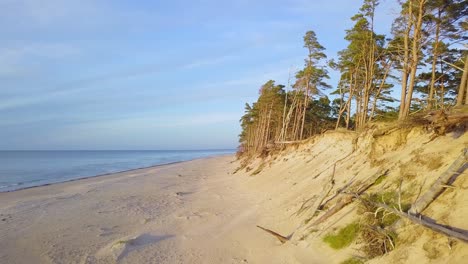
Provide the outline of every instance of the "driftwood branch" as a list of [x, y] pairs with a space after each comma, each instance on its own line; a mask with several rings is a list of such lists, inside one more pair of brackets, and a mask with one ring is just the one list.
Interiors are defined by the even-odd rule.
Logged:
[[257, 227], [274, 236], [283, 244], [288, 241], [289, 241], [289, 238], [281, 235], [271, 230], [265, 228], [258, 225], [257, 226]]
[[335, 183], [334, 176], [335, 176], [336, 164], [336, 162], [333, 167], [333, 171], [327, 184], [328, 185], [324, 190], [314, 209], [314, 210], [311, 215], [313, 216], [323, 207], [322, 204], [322, 203], [329, 194], [333, 188]]
[[301, 140], [285, 141], [276, 141], [273, 143], [278, 144], [297, 144], [308, 141], [308, 139], [304, 139], [306, 140]]
[[[332, 216], [338, 212], [343, 208], [354, 201], [354, 196], [349, 194], [347, 194], [339, 200], [333, 208], [332, 208], [319, 218], [310, 225], [317, 225], [325, 221]], [[361, 185], [358, 189], [356, 193], [360, 195], [366, 191], [370, 188], [376, 183], [379, 178], [385, 176], [379, 173], [379, 176], [375, 178], [372, 182], [366, 185]]]
[[354, 197], [366, 203], [369, 203], [377, 207], [383, 208], [385, 210], [404, 218], [409, 220], [414, 223], [421, 225], [443, 235], [460, 240], [468, 244], [468, 230], [464, 230], [460, 229], [439, 224], [435, 221], [425, 216], [420, 215], [416, 215], [412, 213], [406, 213], [391, 207], [386, 204], [376, 202], [372, 202], [362, 198], [358, 194], [354, 194]]
[[310, 208], [311, 205], [308, 205], [310, 201], [311, 202], [314, 203], [317, 198], [317, 197], [315, 194], [314, 196], [310, 198], [303, 202], [303, 203], [297, 212], [295, 213], [293, 213], [293, 215], [296, 214], [294, 215], [298, 216], [307, 209]]
[[[312, 206], [315, 208], [311, 215], [313, 216], [315, 215], [317, 211], [321, 210], [326, 204], [327, 203], [338, 195], [338, 192], [342, 189], [348, 186], [348, 185], [338, 190], [337, 193], [327, 200], [328, 201], [323, 202], [328, 195], [329, 195], [335, 184], [334, 175], [335, 177], [336, 165], [336, 161], [333, 166], [333, 170], [329, 180], [320, 197], [318, 197], [315, 195], [304, 202], [300, 208], [300, 209], [294, 214], [299, 215], [303, 212], [308, 209]], [[314, 200], [312, 205], [306, 205], [313, 200]], [[316, 202], [317, 197], [318, 199], [319, 198], [318, 202]]]
[[345, 196], [338, 201], [334, 207], [329, 210], [323, 215], [311, 224], [312, 225], [317, 225], [325, 221], [332, 216], [338, 212], [347, 205], [353, 202], [354, 198], [352, 196], [348, 195]]
[[432, 203], [446, 188], [449, 185], [467, 168], [468, 154], [468, 149], [465, 148], [462, 153], [451, 165], [434, 183], [429, 190], [414, 203], [409, 211], [412, 214], [416, 215], [420, 213]]
[[346, 189], [354, 183], [354, 180], [350, 180], [350, 181], [336, 191], [334, 195], [327, 199], [321, 206], [321, 208], [325, 207], [326, 205], [337, 197], [343, 192], [347, 190]]

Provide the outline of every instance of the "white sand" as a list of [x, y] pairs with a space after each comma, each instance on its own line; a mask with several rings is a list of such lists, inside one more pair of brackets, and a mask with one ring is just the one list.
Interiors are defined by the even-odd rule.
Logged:
[[138, 170], [71, 182], [0, 194], [0, 263], [224, 263], [298, 263], [287, 245], [281, 246], [274, 237], [256, 228], [260, 198], [246, 183], [248, 177], [230, 174], [238, 164], [232, 163], [234, 156], [224, 156]]
[[[393, 190], [402, 182], [402, 192], [415, 200], [418, 190], [424, 193], [460, 154], [462, 149], [468, 146], [468, 134], [450, 134], [430, 141], [430, 134], [421, 129], [406, 130], [402, 128], [376, 138], [372, 136], [372, 131], [360, 135], [350, 132], [329, 132], [310, 140], [297, 148], [292, 147], [278, 155], [248, 164], [249, 169], [232, 174], [239, 165], [232, 155], [198, 160], [7, 193], [0, 193], [0, 263], [286, 263], [338, 263], [353, 256], [363, 257], [358, 240], [342, 250], [334, 250], [322, 241], [323, 236], [359, 219], [356, 203], [350, 204], [322, 224], [304, 229], [304, 223], [311, 218], [313, 205], [329, 182], [333, 167], [336, 162], [335, 184], [329, 198], [340, 188], [351, 182], [356, 183], [365, 182], [387, 170], [389, 175], [383, 182], [369, 189], [368, 193], [381, 193]], [[450, 239], [414, 224], [408, 223], [399, 231], [397, 248], [387, 255], [372, 259], [368, 263], [465, 263], [468, 256], [468, 244]], [[466, 172], [423, 213], [444, 224], [468, 231], [468, 199]], [[292, 241], [282, 244], [273, 236], [257, 228], [256, 224], [271, 229], [285, 236], [294, 235]], [[311, 206], [304, 214], [296, 214], [303, 204]]]

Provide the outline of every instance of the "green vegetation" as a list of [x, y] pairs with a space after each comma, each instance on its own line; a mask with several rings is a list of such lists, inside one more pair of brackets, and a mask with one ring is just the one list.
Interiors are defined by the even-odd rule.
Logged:
[[[367, 201], [372, 202], [370, 203], [362, 202], [359, 210], [361, 214], [365, 214], [367, 212], [372, 213], [371, 219], [368, 219], [367, 223], [373, 226], [377, 226], [383, 228], [390, 226], [395, 222], [401, 218], [397, 215], [387, 212], [384, 210], [379, 210], [373, 203], [383, 203], [393, 208], [400, 209], [400, 205], [398, 203], [398, 196], [397, 192], [393, 191], [388, 191], [381, 194], [375, 193], [371, 194], [366, 197]], [[405, 212], [410, 209], [411, 204], [403, 202], [401, 204], [401, 209]]]
[[360, 264], [364, 263], [363, 261], [357, 258], [353, 257], [350, 258], [346, 260], [341, 262], [340, 264]]
[[256, 170], [251, 173], [251, 176], [257, 175], [258, 174], [262, 171], [265, 166], [265, 164], [263, 163], [261, 164], [260, 164], [258, 168]]
[[398, 193], [394, 191], [388, 191], [383, 193], [375, 193], [368, 195], [362, 200], [358, 211], [361, 216], [360, 223], [361, 223], [360, 238], [361, 245], [360, 249], [367, 257], [372, 258], [383, 255], [394, 249], [396, 243], [397, 237], [396, 233], [388, 230], [388, 227], [392, 226], [395, 222], [399, 220], [400, 216], [388, 212], [383, 209], [376, 206], [377, 203], [385, 204], [398, 210], [400, 209], [405, 212], [410, 209], [410, 204], [402, 201], [400, 206], [399, 201]]
[[129, 243], [131, 240], [132, 239], [127, 239], [129, 240], [120, 240], [114, 243], [114, 246], [125, 244]]
[[[389, 191], [381, 194], [370, 194], [362, 200], [358, 211], [360, 216], [359, 222], [354, 222], [341, 229], [335, 233], [327, 234], [322, 240], [327, 243], [334, 249], [339, 249], [347, 247], [357, 238], [359, 238], [360, 251], [364, 253], [368, 258], [372, 258], [383, 255], [394, 249], [397, 237], [395, 233], [386, 229], [398, 220], [399, 216], [387, 212], [375, 206], [375, 203], [384, 203], [392, 207], [399, 208], [398, 202], [397, 193], [393, 191]], [[363, 263], [358, 259], [351, 258], [342, 263]], [[409, 210], [410, 204], [402, 203], [401, 207], [403, 211]]]
[[360, 230], [360, 227], [358, 223], [352, 223], [341, 229], [335, 234], [327, 234], [323, 239], [323, 241], [329, 244], [331, 248], [337, 249], [341, 249], [346, 247], [350, 245], [355, 239], [358, 235]]
[[[424, 110], [445, 109], [454, 105], [460, 106], [468, 103], [468, 58], [466, 48], [457, 44], [466, 40], [466, 22], [463, 18], [468, 8], [467, 2], [462, 0], [412, 0], [400, 1], [400, 14], [389, 27], [392, 35], [386, 36], [375, 31], [374, 22], [378, 17], [379, 0], [364, 0], [357, 14], [351, 17], [352, 26], [344, 32], [344, 38], [349, 44], [339, 52], [337, 61], [326, 61], [325, 48], [319, 42], [319, 38], [313, 30], [306, 31], [303, 40], [306, 53], [303, 68], [293, 74], [287, 85], [276, 84], [274, 80], [270, 80], [260, 87], [258, 101], [246, 105], [244, 116], [240, 119], [242, 130], [239, 139], [239, 155], [253, 156], [260, 154], [267, 155], [278, 142], [299, 141], [328, 130], [343, 127], [347, 129], [361, 129], [373, 121], [405, 120], [412, 113]], [[340, 81], [331, 93], [325, 94], [325, 90], [332, 87], [326, 82], [330, 71], [340, 72]], [[401, 98], [393, 98], [394, 87], [401, 88]]]
[[383, 182], [387, 177], [387, 176], [386, 174], [382, 174], [382, 175], [378, 177], [374, 184], [377, 185]]

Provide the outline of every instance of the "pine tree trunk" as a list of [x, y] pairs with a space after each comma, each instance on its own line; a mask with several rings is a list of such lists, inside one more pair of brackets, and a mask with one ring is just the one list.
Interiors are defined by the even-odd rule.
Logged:
[[308, 78], [305, 92], [304, 97], [304, 104], [302, 116], [302, 120], [300, 132], [300, 136], [299, 139], [301, 140], [303, 139], [304, 123], [305, 125], [306, 112], [308, 104], [309, 94], [310, 87], [309, 86], [309, 78]]
[[404, 115], [405, 111], [407, 92], [408, 88], [409, 66], [409, 59], [410, 55], [409, 48], [409, 43], [410, 33], [413, 26], [412, 19], [412, 1], [409, 1], [408, 13], [407, 16], [408, 22], [404, 37], [404, 50], [402, 72], [401, 94], [400, 105], [399, 116], [399, 120], [404, 119]]
[[342, 92], [342, 88], [343, 87], [339, 86], [340, 96], [340, 108], [338, 112], [337, 121], [335, 126], [335, 130], [338, 129], [341, 119], [341, 117], [344, 111], [345, 107], [345, 105], [343, 105], [344, 100], [344, 93]]
[[368, 121], [368, 115], [370, 96], [373, 86], [375, 75], [374, 76], [375, 66], [375, 48], [373, 34], [373, 18], [372, 16], [371, 23], [371, 27], [370, 48], [368, 66], [368, 71], [366, 74], [366, 87], [364, 97], [364, 103], [362, 117], [362, 123], [363, 125], [367, 123]]
[[350, 92], [349, 101], [347, 109], [346, 127], [346, 129], [349, 129], [350, 120], [351, 116], [352, 100], [353, 99], [357, 84], [357, 73], [354, 73], [354, 84], [350, 83]]
[[392, 62], [388, 62], [387, 65], [383, 78], [381, 80], [379, 88], [374, 98], [374, 99], [370, 116], [369, 117], [369, 122], [372, 121], [374, 116], [377, 105], [377, 102], [381, 92], [383, 88], [392, 64]]
[[419, 54], [421, 38], [421, 31], [423, 18], [425, 11], [425, 6], [426, 0], [420, 0], [419, 4], [418, 17], [417, 22], [415, 26], [413, 38], [412, 49], [412, 56], [410, 78], [409, 83], [408, 92], [405, 105], [405, 110], [402, 118], [405, 119], [409, 114], [415, 82], [417, 69], [419, 61]]
[[465, 104], [468, 104], [468, 96], [466, 96], [465, 102], [463, 100], [465, 96], [465, 94], [468, 90], [467, 83], [468, 85], [468, 80], [467, 82], [468, 76], [468, 55], [466, 55], [465, 58], [465, 63], [461, 81], [458, 93], [456, 106], [460, 106], [463, 105], [463, 101]]
[[439, 9], [438, 16], [438, 20], [436, 26], [435, 41], [433, 49], [432, 69], [430, 86], [427, 109], [431, 109], [433, 108], [434, 98], [434, 89], [436, 77], [436, 66], [438, 58], [439, 37], [440, 33], [440, 24], [441, 12]]

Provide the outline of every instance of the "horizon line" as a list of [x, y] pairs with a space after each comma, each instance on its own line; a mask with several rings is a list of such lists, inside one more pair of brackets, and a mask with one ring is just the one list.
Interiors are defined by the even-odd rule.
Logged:
[[217, 149], [14, 149], [0, 150], [0, 152], [15, 151], [227, 151], [236, 150], [236, 148], [221, 148]]

